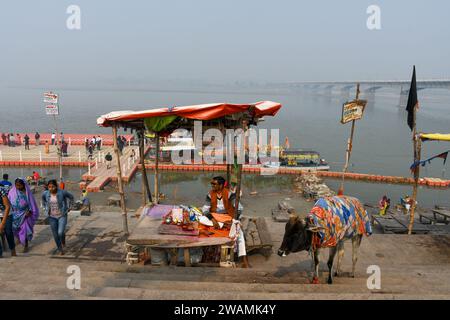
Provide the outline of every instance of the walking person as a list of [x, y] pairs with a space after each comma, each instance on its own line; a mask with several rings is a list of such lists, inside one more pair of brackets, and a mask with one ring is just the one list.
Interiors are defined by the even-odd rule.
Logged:
[[[6, 238], [8, 245], [11, 252], [11, 256], [16, 256], [14, 236], [12, 230], [12, 217], [10, 213], [11, 207], [10, 202], [8, 198], [8, 188], [0, 186], [0, 215], [1, 219], [0, 228], [0, 238], [4, 234]], [[0, 240], [0, 258], [3, 258], [3, 253], [2, 240]]]
[[93, 160], [93, 152], [94, 148], [92, 143], [90, 143], [88, 149], [88, 161], [89, 159]]
[[70, 208], [74, 201], [74, 198], [72, 194], [64, 190], [60, 190], [56, 180], [50, 180], [47, 185], [48, 189], [42, 195], [42, 205], [43, 205], [45, 214], [49, 217], [49, 222], [57, 249], [60, 253], [60, 255], [64, 255], [65, 239], [65, 230], [67, 223], [67, 215], [70, 210]]
[[20, 134], [17, 133], [16, 142], [17, 145], [21, 145], [22, 144], [22, 140]]
[[45, 141], [45, 143], [44, 150], [45, 154], [49, 154], [49, 145], [48, 141]]
[[62, 131], [60, 134], [60, 140], [62, 144], [64, 141], [64, 135]]
[[3, 132], [1, 136], [3, 145], [8, 145], [7, 140], [6, 134], [4, 133]]
[[2, 186], [6, 188], [9, 193], [10, 188], [11, 190], [12, 184], [9, 180], [9, 176], [6, 172], [4, 175], [3, 173], [3, 179], [4, 180], [0, 181], [0, 186]]
[[102, 137], [101, 139], [100, 135], [98, 135], [96, 141], [97, 146], [97, 150], [99, 151], [101, 150], [102, 142]]
[[122, 155], [122, 151], [124, 147], [124, 145], [123, 140], [121, 136], [118, 136], [117, 143], [120, 155]]
[[40, 134], [37, 132], [36, 131], [35, 138], [35, 145], [38, 146], [40, 145]]
[[14, 235], [24, 247], [23, 252], [26, 253], [29, 249], [29, 242], [32, 240], [34, 232], [34, 226], [39, 215], [39, 208], [36, 202], [29, 186], [23, 178], [17, 178], [14, 185], [10, 191], [8, 197], [11, 204], [12, 222], [12, 230]]
[[51, 135], [51, 145], [55, 145], [56, 135], [54, 131]]
[[132, 163], [133, 161], [133, 164], [136, 159], [136, 153], [134, 149], [132, 149], [130, 156]]
[[24, 142], [25, 150], [30, 150], [29, 146], [30, 138], [27, 133], [24, 138]]
[[62, 153], [63, 158], [64, 157], [68, 157], [68, 144], [65, 140], [64, 142], [63, 140], [61, 149]]
[[109, 151], [105, 157], [105, 159], [107, 163], [107, 169], [110, 169], [111, 168], [112, 156], [110, 153]]
[[11, 132], [10, 136], [9, 141], [10, 139], [10, 145], [11, 147], [15, 147], [15, 138], [13, 134]]

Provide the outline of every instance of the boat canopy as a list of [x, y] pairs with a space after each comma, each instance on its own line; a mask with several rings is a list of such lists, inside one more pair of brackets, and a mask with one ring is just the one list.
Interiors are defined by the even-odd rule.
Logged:
[[419, 136], [422, 141], [432, 140], [435, 141], [449, 141], [450, 143], [450, 134], [431, 133], [421, 133]]

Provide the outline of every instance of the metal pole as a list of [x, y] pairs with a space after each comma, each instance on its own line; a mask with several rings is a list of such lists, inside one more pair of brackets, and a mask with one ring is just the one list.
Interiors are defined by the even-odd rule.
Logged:
[[128, 235], [128, 230], [127, 211], [125, 203], [125, 199], [123, 187], [122, 176], [120, 160], [120, 155], [117, 142], [117, 126], [113, 124], [113, 133], [114, 149], [117, 161], [116, 170], [118, 182], [118, 186], [119, 192], [121, 199], [121, 203], [123, 223], [123, 230], [125, 235]]
[[[53, 115], [54, 120], [55, 124], [56, 132], [56, 140], [57, 152], [59, 160], [60, 182], [62, 181], [62, 156], [61, 147], [59, 141], [59, 131], [56, 115]], [[58, 112], [59, 110], [59, 103], [58, 105]]]

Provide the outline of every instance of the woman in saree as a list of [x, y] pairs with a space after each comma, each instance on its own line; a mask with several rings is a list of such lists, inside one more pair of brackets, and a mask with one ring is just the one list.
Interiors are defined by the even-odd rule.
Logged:
[[24, 178], [17, 178], [13, 187], [9, 192], [8, 197], [11, 204], [12, 224], [12, 229], [14, 235], [24, 247], [23, 251], [24, 253], [28, 252], [29, 248], [28, 246], [33, 237], [34, 231], [34, 226], [39, 215], [39, 208], [29, 187]]

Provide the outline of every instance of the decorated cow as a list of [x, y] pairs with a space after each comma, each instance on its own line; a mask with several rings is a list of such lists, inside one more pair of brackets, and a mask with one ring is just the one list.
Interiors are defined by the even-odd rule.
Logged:
[[368, 236], [372, 234], [372, 230], [368, 214], [359, 200], [353, 197], [345, 196], [319, 198], [305, 220], [295, 215], [291, 215], [289, 220], [286, 224], [284, 237], [281, 246], [278, 251], [279, 256], [285, 256], [291, 252], [308, 251], [312, 254], [314, 265], [313, 283], [319, 283], [318, 279], [319, 273], [319, 259], [320, 249], [329, 247], [329, 257], [327, 265], [329, 270], [328, 283], [332, 284], [333, 280], [332, 271], [334, 258], [337, 252], [338, 256], [335, 277], [340, 275], [341, 260], [344, 254], [344, 241], [348, 239], [352, 239], [352, 259], [353, 263], [352, 276], [354, 277], [358, 251], [363, 234]]

